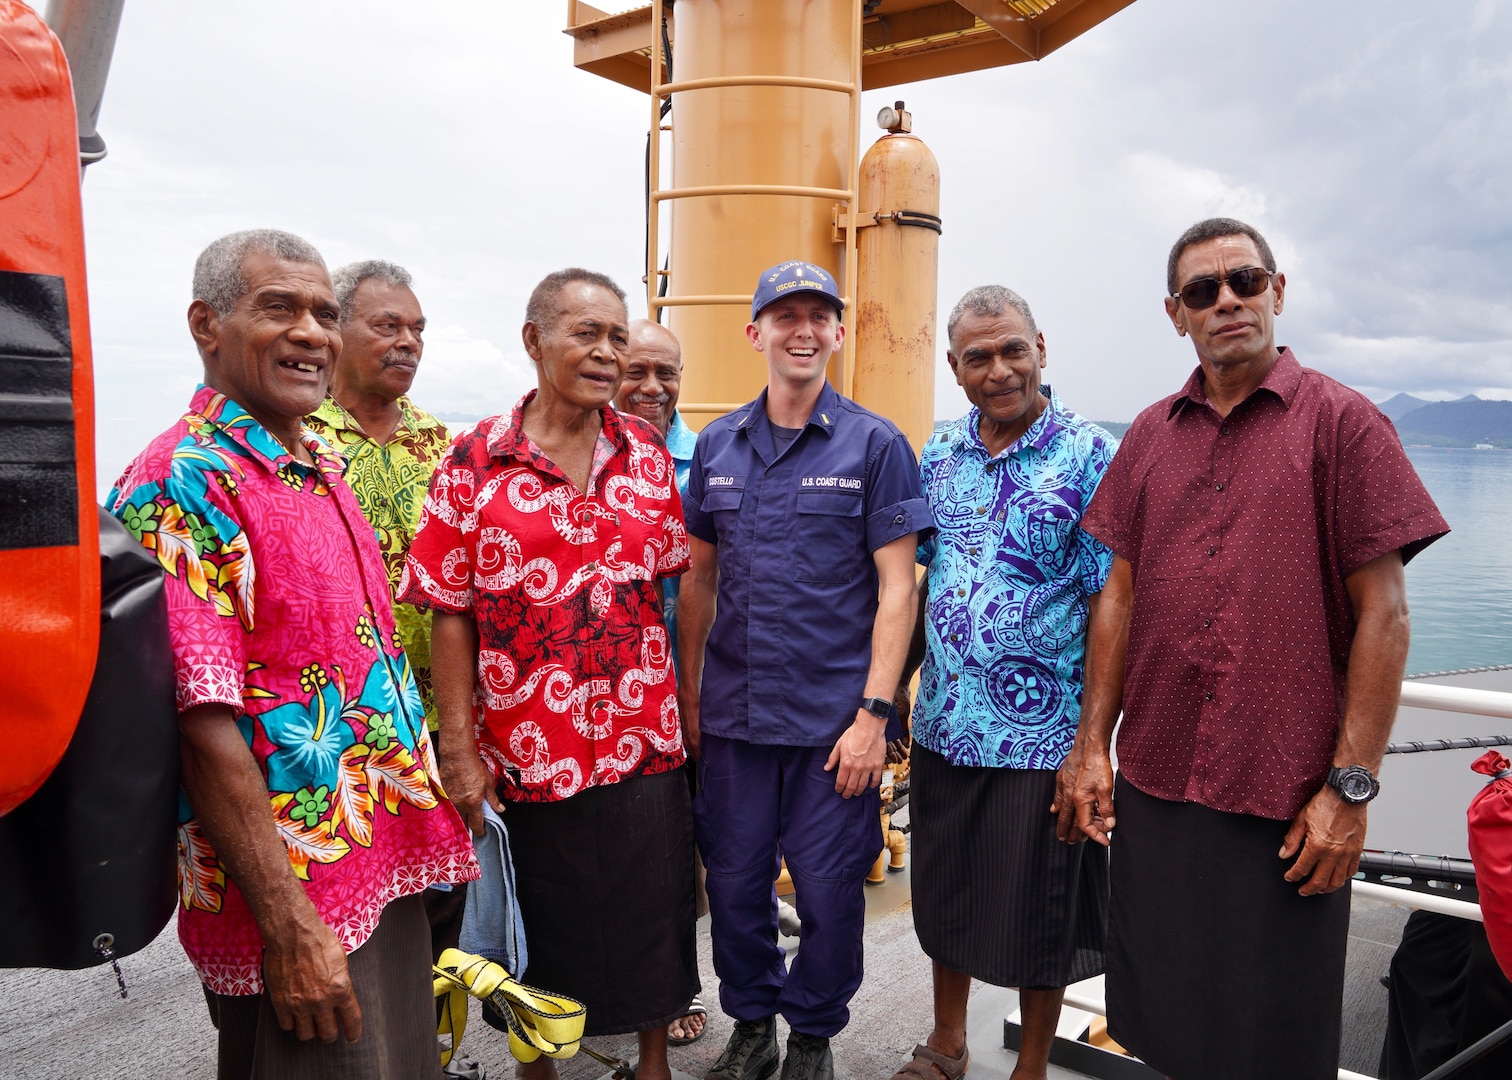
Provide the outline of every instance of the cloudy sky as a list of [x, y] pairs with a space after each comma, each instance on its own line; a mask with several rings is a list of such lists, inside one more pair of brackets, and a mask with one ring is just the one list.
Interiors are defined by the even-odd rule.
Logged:
[[[1396, 392], [1512, 397], [1512, 4], [1483, 0], [1434, 5], [1398, 0], [1141, 0], [1043, 62], [872, 92], [862, 115], [903, 97], [943, 173], [940, 310], [976, 283], [1003, 282], [1029, 298], [1048, 341], [1051, 379], [1071, 408], [1097, 419], [1124, 420], [1179, 385], [1195, 361], [1162, 313], [1164, 259], [1172, 239], [1191, 221], [1220, 212], [1249, 219], [1269, 235], [1289, 282], [1278, 336], [1307, 362], [1381, 400]], [[642, 270], [644, 96], [573, 68], [563, 3], [514, 0], [261, 0], [257, 5], [131, 0], [126, 8], [100, 123], [111, 156], [90, 169], [84, 190], [98, 392], [100, 488], [183, 408], [199, 373], [184, 319], [194, 255], [218, 234], [255, 225], [288, 228], [316, 242], [331, 264], [380, 255], [410, 267], [431, 327], [415, 398], [434, 411], [474, 415], [505, 409], [534, 378], [518, 338], [526, 293], [543, 272], [574, 263], [605, 270], [633, 291]], [[965, 408], [942, 359], [936, 412], [947, 417]]]

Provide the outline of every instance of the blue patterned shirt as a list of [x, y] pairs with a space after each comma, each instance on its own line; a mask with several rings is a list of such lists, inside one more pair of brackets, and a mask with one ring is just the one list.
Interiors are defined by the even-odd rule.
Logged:
[[[674, 409], [671, 425], [666, 436], [666, 443], [675, 465], [675, 475], [680, 497], [686, 498], [691, 461], [696, 444], [697, 436], [685, 422], [680, 413]], [[669, 576], [662, 581], [664, 618], [669, 635], [674, 671], [677, 663], [677, 614], [680, 586], [680, 576]]]
[[1112, 553], [1077, 526], [1116, 450], [1116, 441], [1104, 430], [1071, 412], [1045, 387], [1050, 404], [1019, 440], [992, 457], [981, 442], [977, 409], [939, 431], [926, 445], [921, 460], [922, 479], [938, 532], [919, 548], [919, 562], [927, 567], [926, 651], [914, 713], [913, 738], [957, 765], [1057, 769], [1072, 744], [1080, 714], [1089, 594], [1101, 591], [1111, 567]]

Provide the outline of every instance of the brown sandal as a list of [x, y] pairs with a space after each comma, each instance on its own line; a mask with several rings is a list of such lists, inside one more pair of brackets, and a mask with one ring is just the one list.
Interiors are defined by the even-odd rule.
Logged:
[[895, 1073], [892, 1080], [954, 1080], [960, 1080], [968, 1070], [970, 1063], [969, 1050], [963, 1047], [960, 1057], [954, 1058], [945, 1055], [923, 1044], [917, 1044], [913, 1050], [911, 1060]]

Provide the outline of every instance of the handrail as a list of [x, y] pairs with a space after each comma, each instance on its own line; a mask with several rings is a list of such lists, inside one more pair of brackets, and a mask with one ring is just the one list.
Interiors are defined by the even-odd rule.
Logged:
[[770, 195], [817, 198], [844, 201], [853, 198], [853, 192], [845, 189], [777, 184], [716, 184], [676, 188], [670, 188], [652, 192], [652, 201], [664, 201], [673, 199], [743, 194], [752, 195]]
[[664, 96], [674, 93], [710, 88], [773, 87], [822, 90], [849, 94], [852, 86], [844, 82], [796, 76], [766, 75], [731, 75], [677, 81], [658, 85], [657, 91]]
[[1410, 680], [1402, 683], [1400, 705], [1410, 707], [1512, 719], [1512, 693], [1438, 684], [1429, 684]]

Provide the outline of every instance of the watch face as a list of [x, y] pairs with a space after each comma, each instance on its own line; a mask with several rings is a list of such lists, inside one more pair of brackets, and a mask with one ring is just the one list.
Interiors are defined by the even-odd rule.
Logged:
[[1362, 802], [1367, 800], [1373, 795], [1374, 783], [1369, 771], [1359, 767], [1351, 767], [1342, 771], [1338, 779], [1338, 787], [1342, 795], [1347, 799], [1354, 802]]

